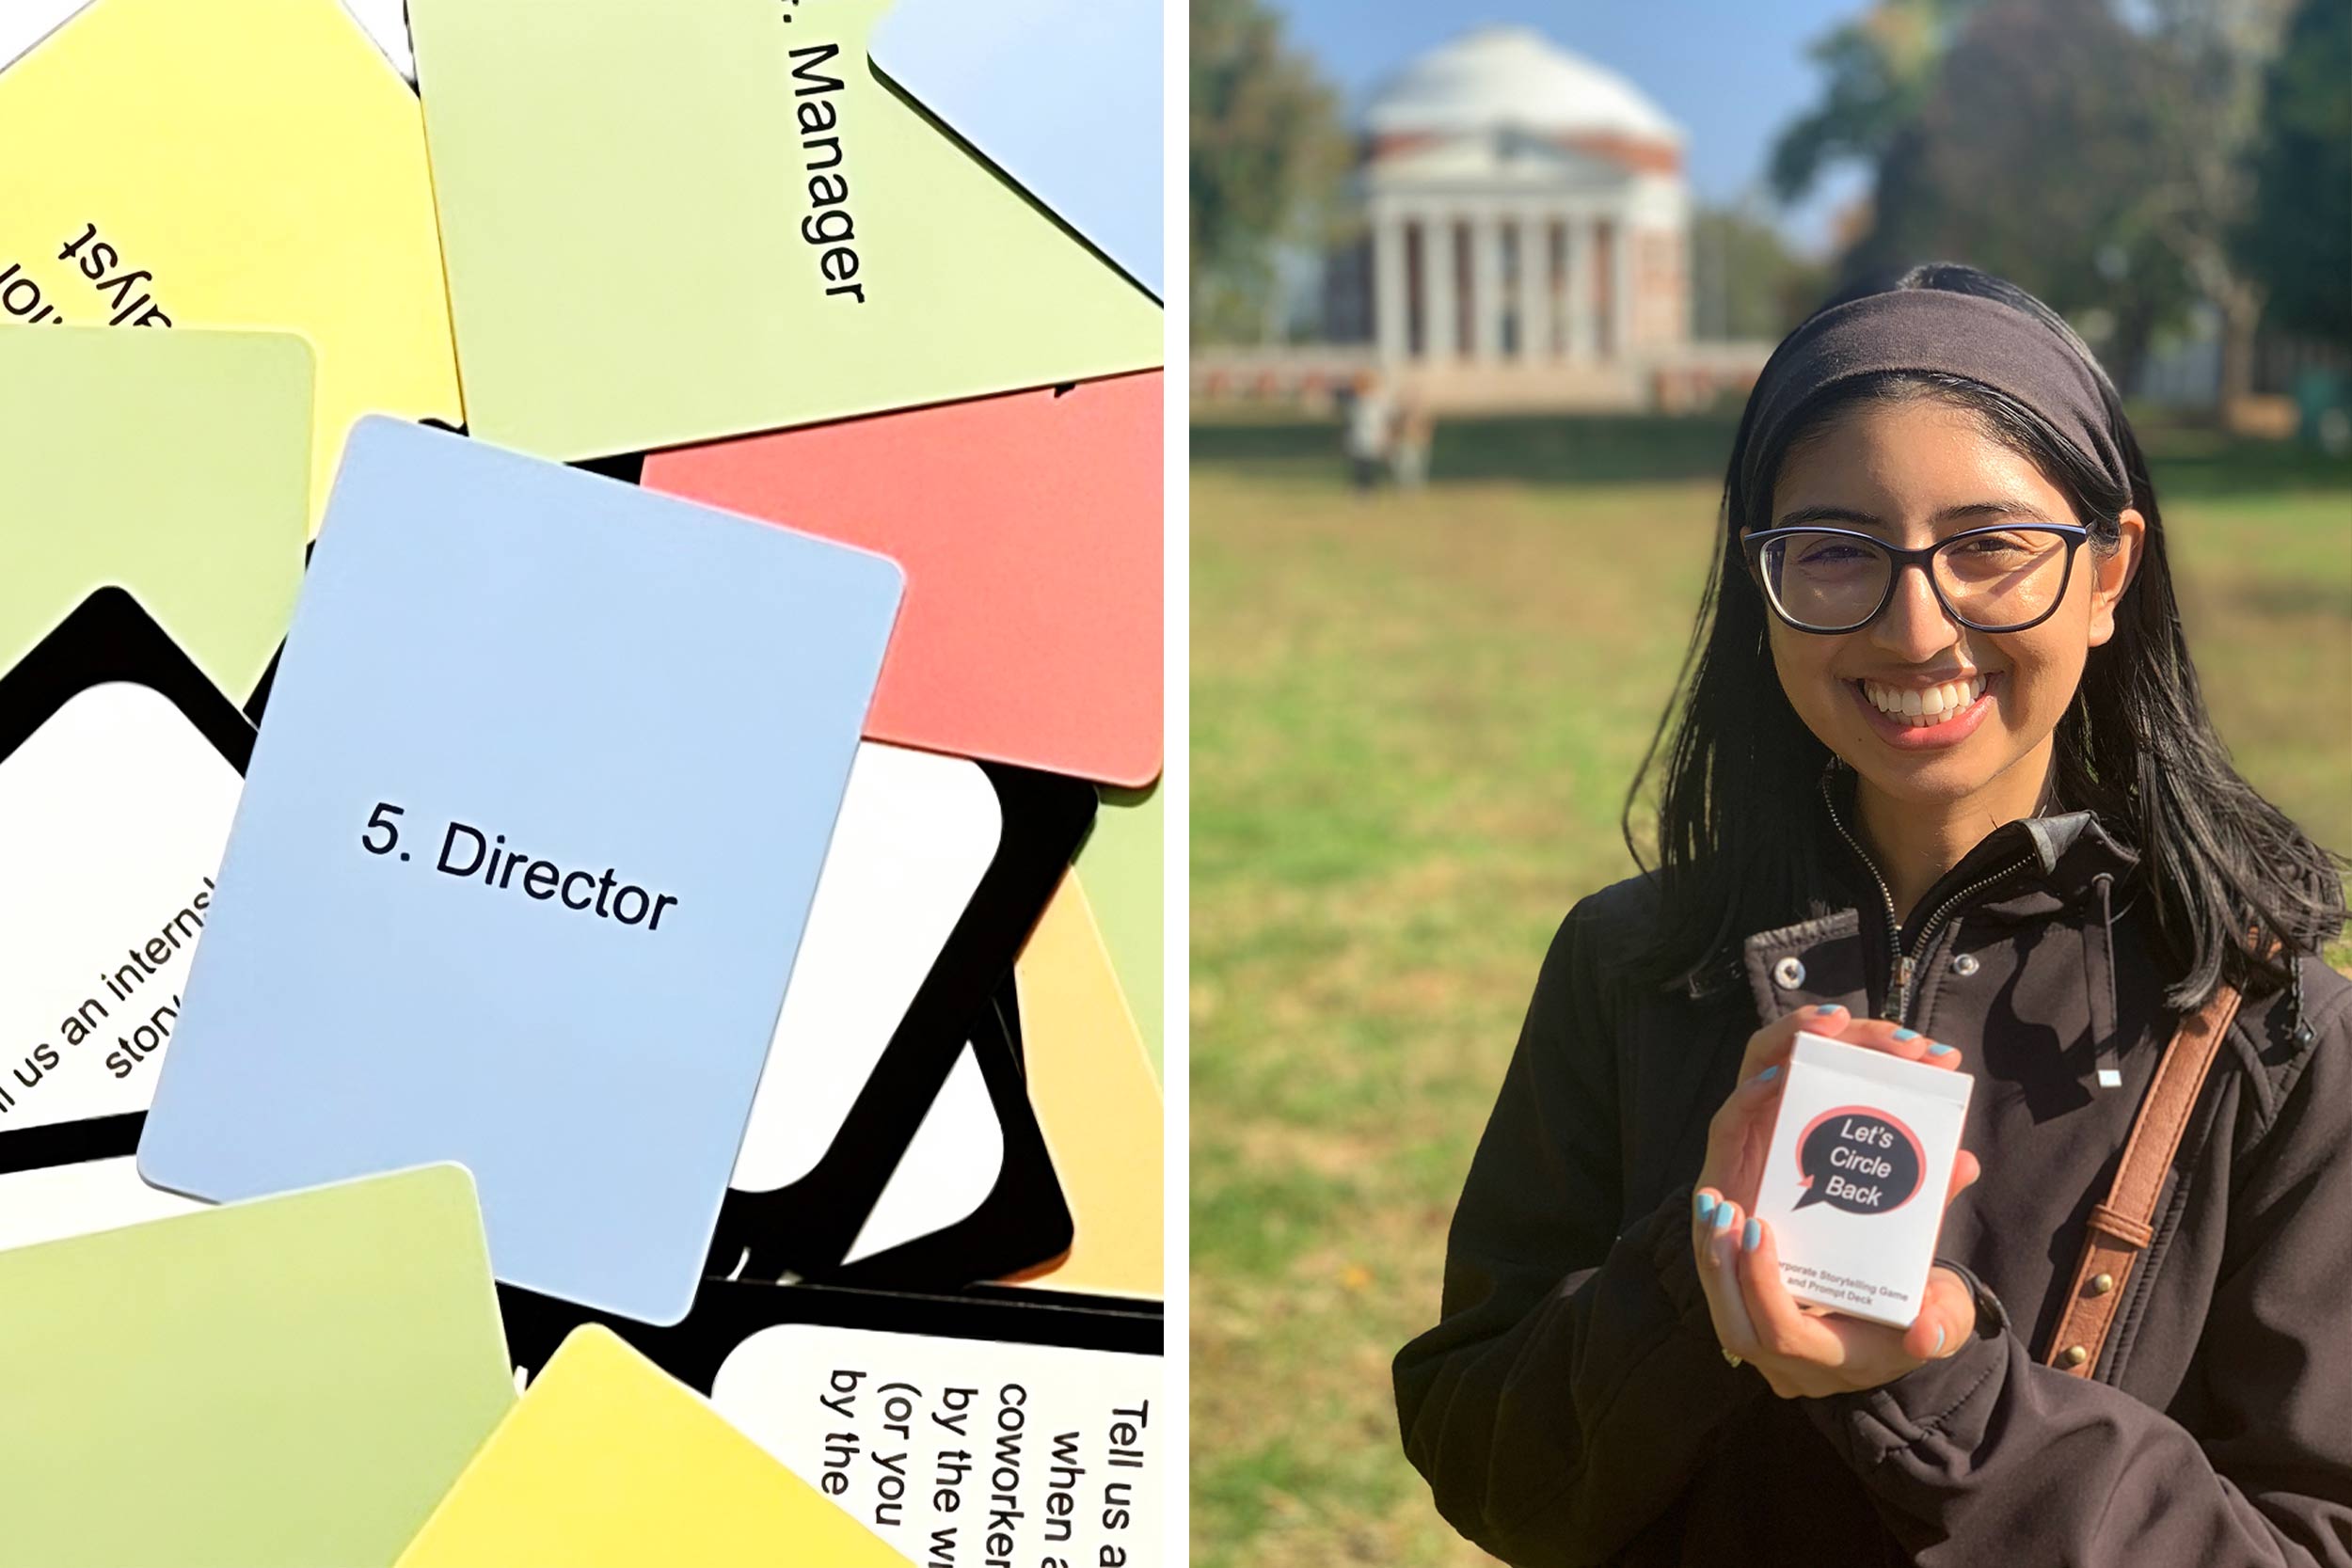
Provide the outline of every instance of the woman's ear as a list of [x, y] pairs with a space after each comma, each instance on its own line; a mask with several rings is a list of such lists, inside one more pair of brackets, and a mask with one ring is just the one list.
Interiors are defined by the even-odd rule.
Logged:
[[2116, 606], [2137, 574], [2145, 545], [2146, 526], [2143, 516], [2135, 508], [2127, 508], [2119, 515], [2117, 546], [2104, 555], [2093, 554], [2094, 573], [2089, 628], [2089, 645], [2105, 645], [2114, 635]]

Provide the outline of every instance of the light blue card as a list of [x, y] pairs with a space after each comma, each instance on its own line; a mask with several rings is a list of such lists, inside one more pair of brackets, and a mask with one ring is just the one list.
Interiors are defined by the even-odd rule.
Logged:
[[1013, 0], [985, 7], [961, 0], [900, 0], [873, 28], [867, 50], [874, 65], [1163, 300], [1163, 20], [1160, 0]]
[[446, 1160], [474, 1174], [498, 1278], [633, 1318], [673, 1323], [687, 1311], [741, 1138], [903, 586], [894, 562], [438, 432], [374, 417], [355, 427], [315, 548], [139, 1150], [140, 1174], [167, 1189], [224, 1201]]

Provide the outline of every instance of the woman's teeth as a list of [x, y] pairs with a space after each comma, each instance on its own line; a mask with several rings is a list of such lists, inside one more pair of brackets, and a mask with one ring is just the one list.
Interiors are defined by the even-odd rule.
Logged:
[[1980, 673], [1968, 679], [1924, 689], [1889, 687], [1867, 679], [1857, 682], [1867, 700], [1883, 714], [1913, 727], [1924, 727], [1943, 722], [1977, 700], [1984, 691], [1988, 678]]

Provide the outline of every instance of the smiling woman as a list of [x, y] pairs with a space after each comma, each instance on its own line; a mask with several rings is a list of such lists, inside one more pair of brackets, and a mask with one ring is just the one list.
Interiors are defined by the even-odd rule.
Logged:
[[[1716, 559], [1679, 697], [1659, 730], [1658, 871], [1586, 898], [1557, 936], [1450, 1233], [1443, 1321], [1400, 1354], [1394, 1375], [1406, 1448], [1451, 1523], [1514, 1563], [1945, 1562], [2342, 1562], [2352, 1522], [2352, 1298], [2341, 1287], [2341, 1243], [2352, 1204], [2352, 989], [2316, 957], [2345, 919], [2339, 864], [2235, 774], [2205, 712], [2175, 603], [2153, 487], [2115, 391], [2077, 337], [2038, 299], [1972, 268], [1931, 264], [1832, 303], [1782, 342], [1756, 388], [1734, 445]], [[1913, 1322], [1894, 1328], [1793, 1302], [1758, 1202], [1802, 1174], [1765, 1160], [1799, 1030], [1974, 1077], [1962, 1151], [1931, 1188], [1945, 1212], [1937, 1262]]]
[[[1970, 819], [1979, 832], [2039, 809], [2058, 721], [2079, 688], [2090, 651], [2114, 639], [2116, 605], [2136, 574], [2147, 526], [2139, 511], [2126, 507], [2098, 531], [2046, 519], [2072, 516], [2071, 504], [2027, 453], [1986, 437], [1979, 416], [1915, 383], [1883, 378], [1871, 397], [1839, 404], [1843, 413], [1803, 431], [1781, 463], [1772, 495], [1781, 526], [1750, 531], [1742, 543], [1772, 608], [1771, 648], [1780, 689], [1811, 733], [1874, 780], [1862, 807], [1868, 831], [1879, 834], [1870, 800], [1906, 800], [1915, 807], [1992, 791]], [[1830, 531], [1792, 525], [1826, 515], [1868, 531]], [[1898, 880], [1939, 872], [1926, 863], [1901, 867]], [[1942, 504], [1945, 497], [1990, 494], [2010, 499]], [[1988, 514], [2016, 519], [2005, 527], [1981, 527]], [[2081, 573], [2072, 567], [2086, 547], [2091, 559]]]

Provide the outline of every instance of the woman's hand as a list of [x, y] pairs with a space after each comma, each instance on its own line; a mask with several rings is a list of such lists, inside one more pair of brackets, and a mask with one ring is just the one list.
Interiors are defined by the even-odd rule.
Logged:
[[[1797, 1304], [1782, 1285], [1772, 1227], [1748, 1216], [1761, 1180], [1787, 1059], [1800, 1029], [1945, 1069], [1958, 1069], [1960, 1053], [1886, 1021], [1854, 1019], [1844, 1007], [1830, 1006], [1784, 1016], [1752, 1037], [1743, 1056], [1739, 1085], [1710, 1122], [1707, 1152], [1695, 1196], [1692, 1241], [1717, 1336], [1726, 1351], [1754, 1365], [1781, 1398], [1820, 1396], [1880, 1386], [1931, 1359], [1956, 1353], [1975, 1328], [1974, 1297], [1957, 1274], [1942, 1267], [1932, 1271], [1921, 1310], [1908, 1329], [1898, 1330]], [[1977, 1157], [1964, 1149], [1956, 1157], [1949, 1196], [1956, 1196], [1980, 1174]]]

